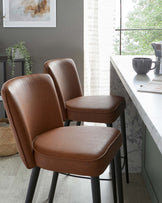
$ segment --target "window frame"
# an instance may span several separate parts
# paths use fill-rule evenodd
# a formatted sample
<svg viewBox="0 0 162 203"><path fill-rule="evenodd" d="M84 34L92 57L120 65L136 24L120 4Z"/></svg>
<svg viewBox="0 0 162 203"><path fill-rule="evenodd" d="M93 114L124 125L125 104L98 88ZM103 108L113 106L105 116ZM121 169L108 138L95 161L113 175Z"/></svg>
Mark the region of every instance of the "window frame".
<svg viewBox="0 0 162 203"><path fill-rule="evenodd" d="M162 30L162 29L150 28L144 28L146 29L138 28L133 28L135 29L131 28L132 29L128 28L130 29L126 28L122 28L122 22L123 18L122 11L123 2L124 1L120 0L120 16L119 14L120 18L120 21L119 28L117 28L116 27L115 32L118 31L119 33L119 55L122 55L122 32L127 31L140 31L144 30L142 31L149 30L153 30L157 31L155 30L159 31L157 30Z"/></svg>

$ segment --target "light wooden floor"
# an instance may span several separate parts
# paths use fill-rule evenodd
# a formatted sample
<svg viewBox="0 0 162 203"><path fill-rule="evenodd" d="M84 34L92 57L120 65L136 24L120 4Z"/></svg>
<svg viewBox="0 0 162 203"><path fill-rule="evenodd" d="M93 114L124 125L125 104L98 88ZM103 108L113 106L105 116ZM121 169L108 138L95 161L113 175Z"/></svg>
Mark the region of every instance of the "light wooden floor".
<svg viewBox="0 0 162 203"><path fill-rule="evenodd" d="M26 169L21 160L18 154L17 155L6 157L0 157L0 203L23 203L25 199L27 188L31 170ZM60 175L58 183L55 197L54 202L57 203L92 203L91 192L91 186L89 180L81 179ZM125 178L123 176L124 191L124 195L125 203L151 203L148 197L147 191L146 191L144 183L140 174L131 174L130 179L130 183L128 186L125 182ZM47 199L50 185L52 176L52 172L44 170L41 170L40 176L37 187L33 203L44 203L48 202ZM111 181L107 182L101 181L101 187L102 203L113 203L112 190ZM102 175L105 179L109 174L108 170Z"/></svg>

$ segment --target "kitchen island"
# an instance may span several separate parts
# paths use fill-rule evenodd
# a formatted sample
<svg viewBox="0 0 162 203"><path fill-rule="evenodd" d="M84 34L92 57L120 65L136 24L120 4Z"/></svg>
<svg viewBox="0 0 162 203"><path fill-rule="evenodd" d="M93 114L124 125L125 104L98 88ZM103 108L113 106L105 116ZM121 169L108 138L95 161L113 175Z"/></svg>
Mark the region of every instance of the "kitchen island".
<svg viewBox="0 0 162 203"><path fill-rule="evenodd" d="M126 116L127 138L128 149L129 169L131 173L137 173L142 172L145 179L148 190L153 203L162 202L162 94L142 92L136 91L140 86L150 82L153 78L157 77L154 73L154 71L149 71L149 73L145 75L139 75L133 70L132 63L132 59L136 56L112 56L110 60L111 61L110 80L110 93L113 95L120 95L125 97L126 101ZM117 127L119 126L118 121L117 121L114 126ZM152 56L146 56L150 58Z"/></svg>

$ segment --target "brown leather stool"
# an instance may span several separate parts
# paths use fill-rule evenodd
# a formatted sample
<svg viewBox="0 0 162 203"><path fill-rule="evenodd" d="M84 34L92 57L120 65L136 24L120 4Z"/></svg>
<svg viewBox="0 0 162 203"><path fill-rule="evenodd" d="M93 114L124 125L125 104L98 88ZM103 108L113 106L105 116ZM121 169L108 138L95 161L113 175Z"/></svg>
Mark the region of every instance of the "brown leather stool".
<svg viewBox="0 0 162 203"><path fill-rule="evenodd" d="M50 74L54 82L58 96L61 107L63 118L65 125L69 125L71 120L76 121L80 121L76 123L79 125L81 121L90 122L106 123L108 127L112 127L112 123L117 120L118 117L120 117L121 127L121 131L123 140L124 162L125 166L126 180L128 184L129 182L128 160L127 153L127 145L126 136L125 119L124 110L126 105L123 97L117 96L83 96L83 92L81 86L78 73L74 61L71 59L65 58L63 59L55 59L45 62L44 67L44 72Z"/></svg>
<svg viewBox="0 0 162 203"><path fill-rule="evenodd" d="M123 203L122 178L121 174L120 149L122 142L121 134L117 129L101 127L87 127L83 126L63 127L63 122L60 108L57 96L52 78L47 74L34 74L36 75L23 76L12 79L4 84L2 88L2 97L9 121L13 130L19 152L24 163L27 168L33 168L30 180L26 199L25 203L31 203L33 198L34 193L39 174L40 168L55 171L53 178L49 202L52 203L59 172L90 176L92 187L93 203L101 203L100 190L99 175L104 172L110 162L115 158L115 166L117 179L119 202Z"/></svg>

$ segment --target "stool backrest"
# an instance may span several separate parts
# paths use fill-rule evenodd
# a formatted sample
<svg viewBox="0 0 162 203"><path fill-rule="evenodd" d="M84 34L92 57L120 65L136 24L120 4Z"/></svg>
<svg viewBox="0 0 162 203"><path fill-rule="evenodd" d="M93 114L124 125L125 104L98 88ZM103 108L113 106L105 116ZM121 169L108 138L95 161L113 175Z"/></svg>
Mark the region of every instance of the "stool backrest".
<svg viewBox="0 0 162 203"><path fill-rule="evenodd" d="M31 168L35 167L35 162L34 157L33 146L32 144L35 137L45 132L55 128L63 126L63 122L60 108L59 103L54 85L52 79L49 75L45 74L34 74L27 76L23 76L12 79L3 84L2 91L2 95L4 106L6 110L8 118L14 133L16 140L18 149L22 159L27 168Z"/></svg>
<svg viewBox="0 0 162 203"><path fill-rule="evenodd" d="M67 117L66 114L66 108L65 103L66 101L83 95L80 81L79 76L77 71L76 66L73 60L68 58L64 58L62 59L55 59L45 62L44 67L44 72L50 74L55 84L56 89L58 96L61 108L62 110L63 118L65 121Z"/></svg>

